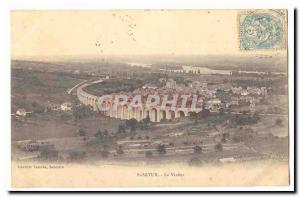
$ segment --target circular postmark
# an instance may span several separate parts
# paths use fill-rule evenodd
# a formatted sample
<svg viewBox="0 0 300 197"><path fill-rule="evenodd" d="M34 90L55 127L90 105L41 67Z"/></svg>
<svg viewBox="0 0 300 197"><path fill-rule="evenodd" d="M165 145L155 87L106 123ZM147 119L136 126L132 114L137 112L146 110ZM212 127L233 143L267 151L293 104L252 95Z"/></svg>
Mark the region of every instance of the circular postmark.
<svg viewBox="0 0 300 197"><path fill-rule="evenodd" d="M283 38L283 28L281 20L279 18L267 13L261 13L257 14L246 15L240 23L240 33L241 49L247 50L254 49L263 49L276 48L276 46L280 44Z"/></svg>

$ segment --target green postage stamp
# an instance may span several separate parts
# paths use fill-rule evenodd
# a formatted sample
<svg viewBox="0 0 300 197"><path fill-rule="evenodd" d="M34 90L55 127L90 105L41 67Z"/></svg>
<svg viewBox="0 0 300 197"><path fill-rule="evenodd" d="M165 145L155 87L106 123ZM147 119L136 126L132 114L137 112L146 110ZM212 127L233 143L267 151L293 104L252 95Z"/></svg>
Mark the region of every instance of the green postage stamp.
<svg viewBox="0 0 300 197"><path fill-rule="evenodd" d="M240 13L238 20L239 24L239 32L240 50L253 50L274 49L282 49L286 48L286 26L287 22L286 18L287 16L285 10L261 10L257 11L257 10Z"/></svg>

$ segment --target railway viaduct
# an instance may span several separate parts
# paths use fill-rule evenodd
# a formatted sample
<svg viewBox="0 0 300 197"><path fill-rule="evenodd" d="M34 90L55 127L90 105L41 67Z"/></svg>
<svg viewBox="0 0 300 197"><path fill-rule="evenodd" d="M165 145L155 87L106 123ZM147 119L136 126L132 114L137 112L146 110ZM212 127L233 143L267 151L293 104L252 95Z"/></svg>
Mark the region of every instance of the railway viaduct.
<svg viewBox="0 0 300 197"><path fill-rule="evenodd" d="M184 108L174 107L176 108L167 107L163 110L158 106L146 107L146 104L139 107L132 107L129 103L121 105L113 103L113 100L103 104L108 110L102 112L107 116L126 120L133 119L140 121L148 117L149 117L150 121L155 122L159 122L164 119L168 120L185 116L189 116L191 112L191 108ZM77 88L77 96L80 102L87 106L91 106L94 111L100 111L97 105L98 97L87 92L83 89L86 87L93 84L102 82L102 80L86 83Z"/></svg>

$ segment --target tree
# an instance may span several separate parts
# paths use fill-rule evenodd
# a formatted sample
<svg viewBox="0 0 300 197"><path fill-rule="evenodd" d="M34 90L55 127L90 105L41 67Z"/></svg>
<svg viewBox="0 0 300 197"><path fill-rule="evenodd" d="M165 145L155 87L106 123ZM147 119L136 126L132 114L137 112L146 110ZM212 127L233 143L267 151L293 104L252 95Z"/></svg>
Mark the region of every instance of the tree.
<svg viewBox="0 0 300 197"><path fill-rule="evenodd" d="M204 108L200 113L200 116L203 118L205 118L209 116L210 115L210 111L209 110Z"/></svg>
<svg viewBox="0 0 300 197"><path fill-rule="evenodd" d="M75 107L73 111L72 112L73 115L75 120L78 120L88 116L90 116L94 113L93 112L90 107L91 106L78 106L80 107Z"/></svg>
<svg viewBox="0 0 300 197"><path fill-rule="evenodd" d="M198 154L201 153L202 153L202 147L201 147L197 145L197 146L194 147L194 153Z"/></svg>
<svg viewBox="0 0 300 197"><path fill-rule="evenodd" d="M72 117L67 113L60 113L60 117L62 121L63 120L66 121L70 119Z"/></svg>
<svg viewBox="0 0 300 197"><path fill-rule="evenodd" d="M221 142L224 143L226 142L229 137L229 133L223 133L222 135Z"/></svg>
<svg viewBox="0 0 300 197"><path fill-rule="evenodd" d="M109 135L109 133L107 129L105 129L103 133L104 138L105 137L108 137Z"/></svg>
<svg viewBox="0 0 300 197"><path fill-rule="evenodd" d="M80 128L79 131L79 136L86 136L86 134L83 128Z"/></svg>
<svg viewBox="0 0 300 197"><path fill-rule="evenodd" d="M257 112L255 112L252 117L253 122L256 123L257 123L260 118L259 113Z"/></svg>
<svg viewBox="0 0 300 197"><path fill-rule="evenodd" d="M195 119L193 123L195 125L199 124L198 123L198 119Z"/></svg>
<svg viewBox="0 0 300 197"><path fill-rule="evenodd" d="M242 115L236 116L231 120L234 121L235 121L237 125L248 125L257 123L260 118L260 116L256 113L255 113L252 115L247 114L247 112L243 113Z"/></svg>
<svg viewBox="0 0 300 197"><path fill-rule="evenodd" d="M222 115L226 114L225 113L225 109L224 108L220 108L219 110L219 114Z"/></svg>
<svg viewBox="0 0 300 197"><path fill-rule="evenodd" d="M32 105L32 108L33 112L37 113L41 113L44 112L44 108L39 104L37 102L33 101L31 105Z"/></svg>
<svg viewBox="0 0 300 197"><path fill-rule="evenodd" d="M254 132L254 130L250 128L245 128L247 129L240 129L234 132L232 136L232 138L234 141L235 142L240 142L251 143L255 142L256 136L256 132Z"/></svg>
<svg viewBox="0 0 300 197"><path fill-rule="evenodd" d="M118 130L119 133L125 133L126 131L125 126L121 125L119 125Z"/></svg>
<svg viewBox="0 0 300 197"><path fill-rule="evenodd" d="M99 128L98 130L95 134L94 136L98 139L101 139L103 136L103 134Z"/></svg>
<svg viewBox="0 0 300 197"><path fill-rule="evenodd" d="M166 149L165 145L161 144L159 144L157 148L157 152L160 154L165 154L166 153Z"/></svg>
<svg viewBox="0 0 300 197"><path fill-rule="evenodd" d="M122 146L118 146L117 150L116 148L116 153L119 154L124 154L123 147Z"/></svg>
<svg viewBox="0 0 300 197"><path fill-rule="evenodd" d="M150 118L148 114L147 116L144 120L143 118L143 122L148 124L149 122L150 124Z"/></svg>
<svg viewBox="0 0 300 197"><path fill-rule="evenodd" d="M86 153L85 152L77 151L73 151L69 153L69 156L70 160L81 160L86 157Z"/></svg>
<svg viewBox="0 0 300 197"><path fill-rule="evenodd" d="M145 157L147 158L151 158L153 155L152 151L149 151L149 150L145 152Z"/></svg>
<svg viewBox="0 0 300 197"><path fill-rule="evenodd" d="M150 119L148 115L147 117L142 120L141 125L142 128L145 129L149 128Z"/></svg>
<svg viewBox="0 0 300 197"><path fill-rule="evenodd" d="M43 146L39 146L38 149L40 152L40 157L44 159L51 160L57 160L58 158L58 152L55 147L54 144L47 144Z"/></svg>
<svg viewBox="0 0 300 197"><path fill-rule="evenodd" d="M138 123L136 119L129 119L131 120L126 120L125 125L126 123L127 128L128 126L133 133L136 129L137 123Z"/></svg>
<svg viewBox="0 0 300 197"><path fill-rule="evenodd" d="M134 134L136 130L136 127L134 126L132 127L130 127L130 132Z"/></svg>
<svg viewBox="0 0 300 197"><path fill-rule="evenodd" d="M171 143L170 141L169 146L174 147L174 143L172 141Z"/></svg>
<svg viewBox="0 0 300 197"><path fill-rule="evenodd" d="M193 119L191 120L196 119L197 119L199 115L198 113L194 112L190 112L189 115L190 119Z"/></svg>
<svg viewBox="0 0 300 197"><path fill-rule="evenodd" d="M275 122L276 125L278 126L282 126L282 121L283 123L282 119L278 118L277 118Z"/></svg>
<svg viewBox="0 0 300 197"><path fill-rule="evenodd" d="M223 149L223 145L220 143L219 143L215 145L214 149L217 151L222 151Z"/></svg>
<svg viewBox="0 0 300 197"><path fill-rule="evenodd" d="M199 166L203 164L203 162L200 158L196 157L194 157L190 159L189 164L192 165Z"/></svg>
<svg viewBox="0 0 300 197"><path fill-rule="evenodd" d="M105 147L101 149L100 152L100 153L103 158L107 158L109 156L109 152L107 148L108 147Z"/></svg>

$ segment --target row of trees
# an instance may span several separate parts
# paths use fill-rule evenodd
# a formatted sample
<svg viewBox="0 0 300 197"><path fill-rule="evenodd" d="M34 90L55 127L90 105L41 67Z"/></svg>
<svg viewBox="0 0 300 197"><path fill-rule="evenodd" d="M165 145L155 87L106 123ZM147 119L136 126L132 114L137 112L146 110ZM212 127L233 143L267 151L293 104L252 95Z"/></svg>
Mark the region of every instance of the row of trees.
<svg viewBox="0 0 300 197"><path fill-rule="evenodd" d="M165 155L167 153L166 146L163 144L159 144L156 149L156 152L160 155ZM193 152L196 154L201 154L203 152L203 148L200 146L197 145L193 147ZM214 148L215 151L219 151L219 152L223 150L223 145L220 143L219 143L215 145ZM125 154L122 146L118 146L116 149L116 153L119 155ZM148 158L152 157L153 156L153 152L149 150L145 152L145 157Z"/></svg>
<svg viewBox="0 0 300 197"><path fill-rule="evenodd" d="M149 128L150 120L150 118L148 117L139 122L135 119L126 120L124 125L119 125L118 129L118 133L126 133L126 132L128 128L131 134L135 134L137 128L145 129Z"/></svg>
<svg viewBox="0 0 300 197"><path fill-rule="evenodd" d="M231 117L230 121L232 125L245 125L256 124L259 120L260 118L258 113L253 113L255 114L241 114L234 116Z"/></svg>
<svg viewBox="0 0 300 197"><path fill-rule="evenodd" d="M72 160L80 160L85 158L87 154L83 151L71 151L69 154L69 159ZM101 157L105 158L109 157L109 153L110 154L108 145L103 145L100 149L99 154L100 152ZM167 147L163 144L159 144L156 150L159 155L164 155L167 153L166 148ZM203 150L202 151L202 147L197 145L193 149L195 154L201 154ZM122 146L118 146L116 149L116 154L119 155L123 155L124 153L123 147ZM145 153L145 157L147 158L151 158L153 156L153 152L151 151L146 151ZM223 149L223 148L222 144L216 144L215 146L215 150L218 151L222 151Z"/></svg>
<svg viewBox="0 0 300 197"><path fill-rule="evenodd" d="M204 108L201 112L195 113L197 112L191 112L190 114L190 118L193 120L202 118L206 118L206 117L210 116L210 112L209 110Z"/></svg>
<svg viewBox="0 0 300 197"><path fill-rule="evenodd" d="M81 105L83 106L79 106L75 107L74 108L72 112L73 117L74 116L75 121L79 120L85 117L90 116L96 113L90 109L92 108L89 106Z"/></svg>

